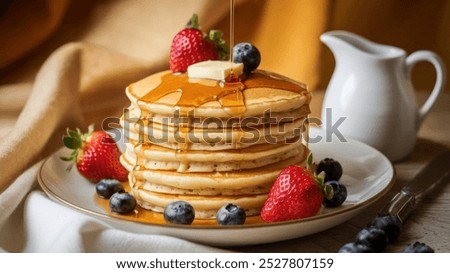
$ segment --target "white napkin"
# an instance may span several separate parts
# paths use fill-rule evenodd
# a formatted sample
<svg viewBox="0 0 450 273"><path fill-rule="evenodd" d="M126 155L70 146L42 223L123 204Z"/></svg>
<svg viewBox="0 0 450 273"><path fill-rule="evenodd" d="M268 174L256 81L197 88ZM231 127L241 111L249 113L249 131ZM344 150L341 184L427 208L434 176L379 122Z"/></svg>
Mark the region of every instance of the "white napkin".
<svg viewBox="0 0 450 273"><path fill-rule="evenodd" d="M111 252L219 252L223 250L189 242L184 240L162 235L151 235L131 233L113 228L102 221L81 213L51 200L36 186L35 176L40 164L38 163L20 176L2 195L0 199L0 206L2 213L0 217L0 251L11 252Z"/></svg>
<svg viewBox="0 0 450 273"><path fill-rule="evenodd" d="M25 203L25 213L24 217L25 235L28 239L24 248L24 252L207 252L215 250L215 249L171 237L158 235L147 235L131 233L115 229L96 219L60 205L56 204L50 200L41 192L31 192Z"/></svg>

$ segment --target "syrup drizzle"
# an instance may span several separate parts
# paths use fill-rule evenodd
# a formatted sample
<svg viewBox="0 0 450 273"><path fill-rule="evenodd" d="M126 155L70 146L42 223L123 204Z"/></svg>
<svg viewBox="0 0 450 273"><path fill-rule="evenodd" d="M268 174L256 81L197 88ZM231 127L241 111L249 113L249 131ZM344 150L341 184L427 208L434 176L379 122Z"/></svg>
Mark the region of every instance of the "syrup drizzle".
<svg viewBox="0 0 450 273"><path fill-rule="evenodd" d="M276 74L263 71L255 71L247 78L240 81L225 82L206 80L203 82L191 82L186 74L181 74L177 75L172 73L168 73L162 76L161 83L155 88L149 91L142 97L139 100L146 103L154 103L166 96L173 93L181 93L180 97L174 106L190 110L212 101L217 101L225 109L232 109L230 114L241 114L246 111L243 90L251 88L271 88L285 90L301 94L307 90L302 84L287 80L283 77ZM182 114L188 111L181 111Z"/></svg>
<svg viewBox="0 0 450 273"><path fill-rule="evenodd" d="M211 101L218 101L223 107L239 107L244 105L242 92L245 87L241 82L227 82L223 83L218 81L207 81L208 84L205 84L190 82L187 74L176 75L171 73L169 73L162 76L161 84L143 96L140 100L147 103L153 103L157 101L161 98L172 93L179 92L181 95L175 106L194 108Z"/></svg>

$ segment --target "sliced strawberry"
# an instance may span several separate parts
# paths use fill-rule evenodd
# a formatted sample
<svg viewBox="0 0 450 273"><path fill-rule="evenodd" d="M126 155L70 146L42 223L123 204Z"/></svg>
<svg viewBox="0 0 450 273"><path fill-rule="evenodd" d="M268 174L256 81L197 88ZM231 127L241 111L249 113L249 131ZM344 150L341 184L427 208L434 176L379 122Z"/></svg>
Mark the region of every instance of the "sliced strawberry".
<svg viewBox="0 0 450 273"><path fill-rule="evenodd" d="M174 36L171 47L169 65L172 72L186 72L189 65L199 62L209 60L226 60L228 57L229 49L222 37L222 33L217 30L211 30L208 35L204 34L200 29L197 15L194 14L187 26Z"/></svg>
<svg viewBox="0 0 450 273"><path fill-rule="evenodd" d="M71 130L67 130L67 135L63 137L63 142L66 147L73 150L69 157L61 157L62 160L75 162L78 170L81 175L87 179L95 183L103 179L116 179L120 181L127 181L128 171L122 166L119 160L121 153L114 139L105 131L94 131L92 126L90 125L88 133L81 133L78 128L77 131Z"/></svg>

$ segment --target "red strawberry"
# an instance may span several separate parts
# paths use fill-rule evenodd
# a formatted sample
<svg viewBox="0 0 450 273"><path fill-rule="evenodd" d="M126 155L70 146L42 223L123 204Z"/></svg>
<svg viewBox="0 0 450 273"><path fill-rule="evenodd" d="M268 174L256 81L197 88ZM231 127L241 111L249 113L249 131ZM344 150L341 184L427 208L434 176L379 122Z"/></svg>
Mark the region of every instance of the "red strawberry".
<svg viewBox="0 0 450 273"><path fill-rule="evenodd" d="M102 179L116 179L120 181L126 181L128 173L126 169L121 164L119 160L121 153L114 139L105 131L93 131L93 126L90 126L88 133L82 134L78 128L77 131L69 130L67 131L67 135L63 137L63 142L65 146L73 150L70 156L66 157L61 157L62 160L75 162L78 170L82 176L91 181L96 183Z"/></svg>
<svg viewBox="0 0 450 273"><path fill-rule="evenodd" d="M302 167L293 165L287 167L280 172L275 182L261 211L261 218L266 222L275 222L292 220L304 218L316 215L319 211L323 202L324 194L323 178L320 177L316 178L309 170ZM330 188L325 188L328 196Z"/></svg>
<svg viewBox="0 0 450 273"><path fill-rule="evenodd" d="M227 59L229 50L222 37L222 33L217 30L211 30L208 36L207 36L200 30L197 15L194 14L187 26L184 29L177 33L173 39L171 47L169 65L172 72L186 72L188 67L192 64L203 61L210 60Z"/></svg>

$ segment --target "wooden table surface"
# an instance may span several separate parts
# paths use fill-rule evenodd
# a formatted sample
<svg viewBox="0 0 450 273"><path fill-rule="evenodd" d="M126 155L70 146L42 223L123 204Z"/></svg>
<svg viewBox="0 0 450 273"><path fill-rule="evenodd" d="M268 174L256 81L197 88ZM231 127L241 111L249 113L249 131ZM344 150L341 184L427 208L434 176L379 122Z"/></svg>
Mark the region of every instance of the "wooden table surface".
<svg viewBox="0 0 450 273"><path fill-rule="evenodd" d="M432 158L450 147L450 93L446 92L440 96L424 121L418 135L417 143L413 152L407 159L393 163L396 173L396 180L392 189L380 199L357 216L346 222L328 230L301 238L269 244L232 248L232 250L246 252L336 252L343 244L353 241L358 231L365 227L402 187L416 175ZM419 202L416 208L404 224L399 238L385 249L385 252L401 252L406 245L418 241L428 244L437 252L450 252L450 177L438 186L428 195ZM324 92L315 92L312 107L312 116L320 117L321 105ZM417 92L417 100L419 105L424 102L429 93Z"/></svg>

